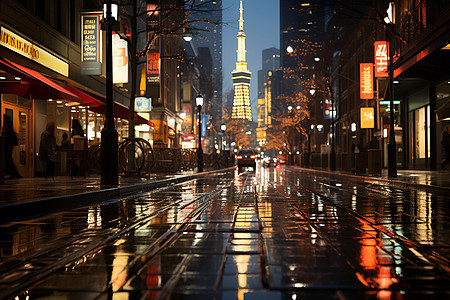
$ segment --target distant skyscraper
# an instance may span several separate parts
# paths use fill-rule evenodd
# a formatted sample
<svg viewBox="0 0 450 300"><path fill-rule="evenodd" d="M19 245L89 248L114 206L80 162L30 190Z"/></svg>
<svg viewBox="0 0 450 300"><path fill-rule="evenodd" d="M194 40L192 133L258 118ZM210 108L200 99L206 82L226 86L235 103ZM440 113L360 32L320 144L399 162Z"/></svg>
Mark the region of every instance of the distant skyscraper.
<svg viewBox="0 0 450 300"><path fill-rule="evenodd" d="M219 130L222 122L222 51L222 0L215 0L217 1L205 2L199 1L201 9L196 10L191 12L189 16L189 20L204 19L208 20L212 22L196 22L191 26L198 29L198 34L193 36L191 46L197 49L204 48L209 48L210 55L212 60L211 74L210 78L212 85L212 93L203 95L205 99L205 101L202 113L210 115L212 124Z"/></svg>
<svg viewBox="0 0 450 300"><path fill-rule="evenodd" d="M246 36L243 29L243 25L244 21L243 16L243 5L241 0L240 3L240 8L239 31L237 35L238 43L237 57L236 68L232 73L232 78L235 91L232 112L232 118L239 119L245 119L252 122L252 116L250 99L249 90L250 85L251 73L247 68L245 44L245 40Z"/></svg>
<svg viewBox="0 0 450 300"><path fill-rule="evenodd" d="M257 139L258 145L262 146L266 143L267 137L267 131L271 123L272 100L274 100L272 90L272 82L274 71L280 68L280 53L279 49L273 48L269 48L262 51L262 70L258 70L258 103L257 126Z"/></svg>

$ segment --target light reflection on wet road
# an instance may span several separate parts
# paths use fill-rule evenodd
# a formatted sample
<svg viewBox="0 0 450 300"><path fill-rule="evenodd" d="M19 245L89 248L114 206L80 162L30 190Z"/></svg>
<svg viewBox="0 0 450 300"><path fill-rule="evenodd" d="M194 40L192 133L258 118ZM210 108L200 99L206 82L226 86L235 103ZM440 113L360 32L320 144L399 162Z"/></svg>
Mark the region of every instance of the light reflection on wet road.
<svg viewBox="0 0 450 300"><path fill-rule="evenodd" d="M31 299L58 297L82 299L350 299L443 299L450 297L449 280L449 215L448 196L443 193L374 182L368 183L356 178L325 174L284 166L273 168L257 168L256 172L224 172L110 203L58 214L2 228L0 296L13 296L26 290Z"/></svg>

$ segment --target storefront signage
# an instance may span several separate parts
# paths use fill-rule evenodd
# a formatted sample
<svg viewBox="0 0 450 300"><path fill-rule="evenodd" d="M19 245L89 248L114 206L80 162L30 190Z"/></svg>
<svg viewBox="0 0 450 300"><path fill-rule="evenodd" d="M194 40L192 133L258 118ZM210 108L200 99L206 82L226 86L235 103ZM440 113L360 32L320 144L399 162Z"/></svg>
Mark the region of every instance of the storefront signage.
<svg viewBox="0 0 450 300"><path fill-rule="evenodd" d="M373 97L373 64L371 63L360 63L360 99L372 99Z"/></svg>
<svg viewBox="0 0 450 300"><path fill-rule="evenodd" d="M364 129L374 128L374 108L372 107L361 107L360 111L361 123L361 128Z"/></svg>
<svg viewBox="0 0 450 300"><path fill-rule="evenodd" d="M81 14L81 25L82 23L81 37L82 42L81 49L81 74L86 75L102 75L101 58L101 46L100 23L100 14L94 14Z"/></svg>
<svg viewBox="0 0 450 300"><path fill-rule="evenodd" d="M0 45L9 49L12 51L30 59L54 71L67 77L69 74L69 65L65 62L42 48L13 32L9 30L3 26L1 26L0 37Z"/></svg>
<svg viewBox="0 0 450 300"><path fill-rule="evenodd" d="M193 135L189 135L187 136L183 136L183 140L186 141L192 141L196 139L197 138Z"/></svg>
<svg viewBox="0 0 450 300"><path fill-rule="evenodd" d="M151 110L151 98L141 97L136 97L135 102L135 111L138 112L150 112Z"/></svg>
<svg viewBox="0 0 450 300"><path fill-rule="evenodd" d="M128 48L127 42L123 39L117 34L113 34L113 44L112 42L113 48L113 84L122 83L128 83Z"/></svg>
<svg viewBox="0 0 450 300"><path fill-rule="evenodd" d="M151 53L147 53L147 82L159 82L159 63L160 65L159 57L159 53L157 52L149 52Z"/></svg>
<svg viewBox="0 0 450 300"><path fill-rule="evenodd" d="M325 95L323 101L323 107L324 111L323 118L326 119L331 119L333 118L332 114L333 112L332 101L330 100L328 95Z"/></svg>
<svg viewBox="0 0 450 300"><path fill-rule="evenodd" d="M389 49L388 44L386 41L376 41L374 44L374 50L375 72L375 77L388 77L388 61L389 63L388 53Z"/></svg>

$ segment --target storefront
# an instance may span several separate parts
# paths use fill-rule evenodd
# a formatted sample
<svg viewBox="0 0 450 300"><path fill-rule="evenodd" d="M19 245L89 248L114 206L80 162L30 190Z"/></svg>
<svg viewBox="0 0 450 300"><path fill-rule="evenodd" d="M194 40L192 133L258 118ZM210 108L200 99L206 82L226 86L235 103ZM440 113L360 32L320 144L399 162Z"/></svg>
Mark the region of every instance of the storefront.
<svg viewBox="0 0 450 300"><path fill-rule="evenodd" d="M25 38L2 26L0 41L0 110L2 115L8 115L13 123L14 130L18 135L19 145L13 148L13 160L21 176L30 177L42 174L45 165L38 159L40 137L48 122L54 122L57 145L59 150L57 156L57 174L67 174L67 153L60 147L66 133L70 140L72 120L76 119L80 121L82 127L89 146L100 142L101 131L104 123L104 115L106 111L106 99L99 94L77 83L69 78L69 64L60 58L41 48L29 39ZM114 114L116 118L116 127L119 133L119 141L128 136L128 108L114 102ZM146 124L147 120L135 115L135 124ZM3 126L4 121L2 116L0 125Z"/></svg>

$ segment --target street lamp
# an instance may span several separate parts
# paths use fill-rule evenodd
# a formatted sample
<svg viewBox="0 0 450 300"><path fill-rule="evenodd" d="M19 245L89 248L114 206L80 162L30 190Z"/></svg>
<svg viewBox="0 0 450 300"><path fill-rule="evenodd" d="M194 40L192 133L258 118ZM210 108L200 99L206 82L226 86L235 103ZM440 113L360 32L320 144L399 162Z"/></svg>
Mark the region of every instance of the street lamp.
<svg viewBox="0 0 450 300"><path fill-rule="evenodd" d="M197 153L198 155L198 172L203 172L203 151L201 141L201 111L203 104L203 97L199 94L196 98L196 104L198 112L198 142L199 140Z"/></svg>
<svg viewBox="0 0 450 300"><path fill-rule="evenodd" d="M114 20L112 14L112 0L107 0L106 5L106 13L105 17L106 25L106 111L104 128L101 133L101 185L118 185L118 133L115 127L113 109L113 87L112 68L113 64L112 53L112 28Z"/></svg>
<svg viewBox="0 0 450 300"><path fill-rule="evenodd" d="M393 40L394 22L394 18L392 16L396 15L393 13L394 7L390 2L388 14L390 13L391 17L386 20L386 24L387 28L386 31L389 43L389 70L390 106L390 119L389 130L388 153L388 177L397 177L397 172L396 149L395 133L394 118L394 96L395 98L393 79L394 79L393 66L393 48L392 44Z"/></svg>
<svg viewBox="0 0 450 300"><path fill-rule="evenodd" d="M224 148L223 145L223 140L222 143L222 149L223 151L225 147L226 148L226 139L225 135L226 125L223 123L221 124L222 138L225 138L225 146Z"/></svg>

